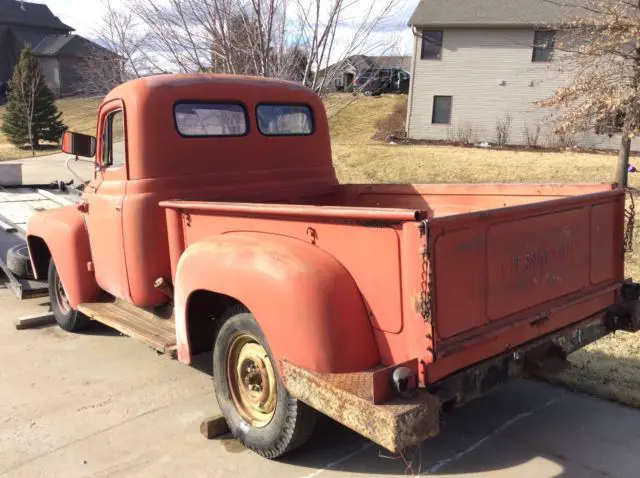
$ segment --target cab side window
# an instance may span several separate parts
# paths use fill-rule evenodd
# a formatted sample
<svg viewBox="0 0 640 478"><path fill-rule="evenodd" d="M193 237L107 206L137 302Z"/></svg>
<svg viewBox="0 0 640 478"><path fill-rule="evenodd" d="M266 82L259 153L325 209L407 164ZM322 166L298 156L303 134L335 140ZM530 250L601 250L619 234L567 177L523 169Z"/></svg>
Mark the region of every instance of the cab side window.
<svg viewBox="0 0 640 478"><path fill-rule="evenodd" d="M119 168L125 166L126 162L125 133L124 116L122 110L118 110L111 113L105 118L105 122L103 130L103 154L102 161L104 166L108 168Z"/></svg>

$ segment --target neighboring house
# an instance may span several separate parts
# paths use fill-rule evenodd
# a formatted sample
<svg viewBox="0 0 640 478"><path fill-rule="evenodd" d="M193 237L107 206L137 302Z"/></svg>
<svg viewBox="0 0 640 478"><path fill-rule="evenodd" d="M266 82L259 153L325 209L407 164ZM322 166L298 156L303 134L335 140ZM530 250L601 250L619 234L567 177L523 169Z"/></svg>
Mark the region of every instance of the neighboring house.
<svg viewBox="0 0 640 478"><path fill-rule="evenodd" d="M19 59L20 54L25 45L31 45L33 52L38 58L47 84L57 96L75 95L81 88L82 79L78 72L78 68L91 52L96 50L107 51L91 41L72 33L74 29L59 20L46 5L14 0L0 0L0 83L7 84Z"/></svg>
<svg viewBox="0 0 640 478"><path fill-rule="evenodd" d="M575 17L576 10L541 0L483 0L481 8L470 7L469 0L422 0L410 20L415 36L407 125L407 136L414 139L455 140L471 136L472 141L496 143L497 137L497 122L504 122L507 115L512 118L508 144L527 145L527 131L531 136L540 128L539 146L579 145L584 147L619 148L619 136L598 135L594 131L563 138L553 135L552 110L539 107L534 102L550 97L557 88L568 84L569 78L557 68L562 54L553 48L563 33L554 30ZM640 143L636 140L631 147L640 151Z"/></svg>
<svg viewBox="0 0 640 478"><path fill-rule="evenodd" d="M335 91L340 91L349 90L357 77L362 73L368 70L375 69L389 69L396 68L403 69L408 71L411 65L411 56L379 56L353 55L338 64L332 65L319 73L320 78L327 72L328 77L326 81L330 82L329 88Z"/></svg>

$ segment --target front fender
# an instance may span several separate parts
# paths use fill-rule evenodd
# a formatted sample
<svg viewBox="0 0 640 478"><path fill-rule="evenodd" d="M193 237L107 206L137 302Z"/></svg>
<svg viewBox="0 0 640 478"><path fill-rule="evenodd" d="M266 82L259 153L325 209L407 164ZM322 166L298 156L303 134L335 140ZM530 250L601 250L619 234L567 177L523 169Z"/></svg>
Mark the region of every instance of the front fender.
<svg viewBox="0 0 640 478"><path fill-rule="evenodd" d="M181 362L190 363L191 357L188 329L190 320L201 320L205 318L187 317L188 304L191 296L196 291L205 290L229 296L244 304L253 314L263 331L276 360L284 359L308 370L324 373L344 373L361 371L379 364L379 355L364 303L356 284L344 266L324 250L294 238L258 233L229 233L208 238L191 245L183 254L178 263L175 281L175 302L178 357Z"/></svg>
<svg viewBox="0 0 640 478"><path fill-rule="evenodd" d="M34 271L47 270L35 263L35 238L40 238L46 245L56 265L58 272L71 306L76 309L79 303L97 301L102 291L96 282L94 274L89 271L88 264L91 260L91 254L89 240L83 217L74 205L41 212L32 216L27 226L27 242ZM38 279L44 279L43 274L38 272Z"/></svg>

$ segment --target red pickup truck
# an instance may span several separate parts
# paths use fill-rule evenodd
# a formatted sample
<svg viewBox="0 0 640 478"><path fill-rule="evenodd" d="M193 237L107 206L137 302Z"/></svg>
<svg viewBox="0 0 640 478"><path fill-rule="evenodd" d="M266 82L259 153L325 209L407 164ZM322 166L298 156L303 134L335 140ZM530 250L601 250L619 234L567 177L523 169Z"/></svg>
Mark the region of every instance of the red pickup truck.
<svg viewBox="0 0 640 478"><path fill-rule="evenodd" d="M437 434L442 413L499 385L563 360L569 353L616 330L638 331L638 286L624 277L625 193L609 184L561 185L340 185L333 169L327 115L320 99L301 85L272 79L203 75L159 75L118 86L105 99L98 113L97 138L66 132L61 147L70 154L96 158L95 178L86 184L83 203L34 215L27 232L31 262L39 278L48 277L52 307L60 327L71 332L83 329L92 318L189 363L194 355L212 350L215 394L232 432L251 449L271 459L302 445L312 431L318 410L395 452Z"/></svg>

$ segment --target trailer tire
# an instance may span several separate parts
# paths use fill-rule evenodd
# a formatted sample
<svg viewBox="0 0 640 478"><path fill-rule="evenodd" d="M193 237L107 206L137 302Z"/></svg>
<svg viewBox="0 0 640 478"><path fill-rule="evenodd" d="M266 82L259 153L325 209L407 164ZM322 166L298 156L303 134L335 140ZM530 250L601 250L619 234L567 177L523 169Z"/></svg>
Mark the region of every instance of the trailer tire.
<svg viewBox="0 0 640 478"><path fill-rule="evenodd" d="M213 355L213 377L215 393L221 410L233 435L248 448L267 459L276 459L302 446L309 438L315 426L317 415L315 410L289 395L280 378L265 336L251 313L242 307L233 307L220 319L221 323L215 341ZM257 397L258 404L250 398L246 400L246 396ZM269 390L276 392L273 398ZM243 377L243 370L247 375Z"/></svg>
<svg viewBox="0 0 640 478"><path fill-rule="evenodd" d="M48 271L48 285L51 308L57 323L62 329L68 332L78 332L85 329L90 324L90 319L76 310L72 309L66 297L66 293L60 279L53 259L51 259Z"/></svg>
<svg viewBox="0 0 640 478"><path fill-rule="evenodd" d="M7 268L17 277L23 279L33 279L34 277L33 271L31 265L27 243L21 244L12 247L7 251L6 258Z"/></svg>

